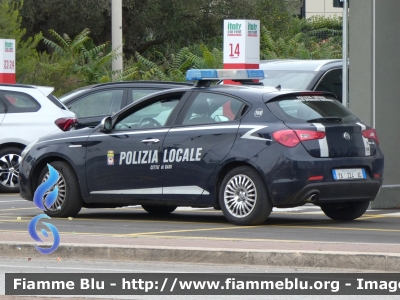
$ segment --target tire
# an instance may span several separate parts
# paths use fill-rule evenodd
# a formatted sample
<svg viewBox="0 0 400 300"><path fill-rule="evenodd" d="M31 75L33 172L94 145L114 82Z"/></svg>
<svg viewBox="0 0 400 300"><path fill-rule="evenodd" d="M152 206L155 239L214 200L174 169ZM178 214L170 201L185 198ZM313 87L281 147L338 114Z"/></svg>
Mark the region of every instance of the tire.
<svg viewBox="0 0 400 300"><path fill-rule="evenodd" d="M219 198L220 206L227 220L234 224L245 226L262 224L268 217L272 210L272 206L265 183L259 174L253 169L249 167L243 166L232 170L226 175L221 184L219 191Z"/></svg>
<svg viewBox="0 0 400 300"><path fill-rule="evenodd" d="M172 213L178 207L176 206L165 206L147 205L142 205L142 208L149 213L154 214L158 214L160 215Z"/></svg>
<svg viewBox="0 0 400 300"><path fill-rule="evenodd" d="M60 177L57 183L59 189L59 193L56 202L49 208L45 212L48 216L53 217L65 218L66 217L73 217L77 215L81 209L83 201L81 196L79 184L74 172L70 165L65 162L60 161L56 161L49 164L58 171ZM47 165L42 171L39 177L38 185L39 185L48 178L49 174ZM51 191L51 188L47 193Z"/></svg>
<svg viewBox="0 0 400 300"><path fill-rule="evenodd" d="M19 193L19 178L18 180L19 172L19 165L21 158L22 149L15 147L7 147L0 150L0 192L7 193Z"/></svg>
<svg viewBox="0 0 400 300"><path fill-rule="evenodd" d="M360 217L365 213L369 206L370 201L357 201L353 202L348 202L337 204L333 204L320 207L325 214L325 215L334 220L352 220L356 219Z"/></svg>

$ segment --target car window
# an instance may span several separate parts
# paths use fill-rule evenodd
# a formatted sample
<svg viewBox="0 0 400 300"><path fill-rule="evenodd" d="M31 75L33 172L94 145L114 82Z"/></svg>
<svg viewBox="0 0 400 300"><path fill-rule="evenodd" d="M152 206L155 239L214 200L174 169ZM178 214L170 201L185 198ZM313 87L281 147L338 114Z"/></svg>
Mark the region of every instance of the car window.
<svg viewBox="0 0 400 300"><path fill-rule="evenodd" d="M4 105L0 102L0 113L5 113L6 110Z"/></svg>
<svg viewBox="0 0 400 300"><path fill-rule="evenodd" d="M341 118L343 123L358 121L358 118L354 115L338 101L333 98L325 96L295 96L288 98L279 99L278 101L268 102L267 105L276 117L284 121L295 122L302 122L315 119L334 117Z"/></svg>
<svg viewBox="0 0 400 300"><path fill-rule="evenodd" d="M187 113L183 122L184 125L199 124L206 123L210 123L227 122L236 119L239 111L244 104L243 102L237 99L228 96L217 94L208 93L200 92L197 96L191 105Z"/></svg>
<svg viewBox="0 0 400 300"><path fill-rule="evenodd" d="M78 118L86 117L103 116L111 115L120 110L123 96L123 90L119 89L113 90L106 90L92 93L79 99L68 106L68 108L76 114Z"/></svg>
<svg viewBox="0 0 400 300"><path fill-rule="evenodd" d="M144 128L153 128L165 126L166 122L179 101L180 100L176 97L172 98L161 99L146 106L132 113L125 117L121 120L115 123L114 130L124 130Z"/></svg>
<svg viewBox="0 0 400 300"><path fill-rule="evenodd" d="M160 89L133 89L132 92L132 102L130 103L133 103L146 96L153 93L160 91Z"/></svg>
<svg viewBox="0 0 400 300"><path fill-rule="evenodd" d="M328 72L324 75L322 79L317 85L315 89L317 91L326 91L334 93L339 98L337 99L342 100L342 69L336 69Z"/></svg>
<svg viewBox="0 0 400 300"><path fill-rule="evenodd" d="M34 112L39 110L40 106L38 102L30 96L26 94L22 93L14 92L2 92L0 96L5 104L8 108L8 110L7 108L8 113L15 113Z"/></svg>
<svg viewBox="0 0 400 300"><path fill-rule="evenodd" d="M317 72L306 71L282 70L264 70L265 79L261 80L264 86L270 86L275 87L280 85L282 89L298 89L302 90L306 89L314 77Z"/></svg>

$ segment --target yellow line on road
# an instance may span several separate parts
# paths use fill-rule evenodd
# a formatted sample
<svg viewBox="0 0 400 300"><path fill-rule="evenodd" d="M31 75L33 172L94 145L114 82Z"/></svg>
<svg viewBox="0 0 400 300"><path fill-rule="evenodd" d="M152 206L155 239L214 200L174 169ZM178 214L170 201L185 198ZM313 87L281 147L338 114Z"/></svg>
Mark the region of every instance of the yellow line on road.
<svg viewBox="0 0 400 300"><path fill-rule="evenodd" d="M160 234L158 233L165 234L172 233L189 232L208 231L216 231L223 230L240 229L245 227L241 227L233 226L235 227L230 227L208 228L192 229L180 230L162 231L152 232L148 232L138 233L128 234L128 236L136 236L149 235ZM261 225L259 226L247 226L244 228L254 228L261 227Z"/></svg>
<svg viewBox="0 0 400 300"><path fill-rule="evenodd" d="M339 227L331 227L325 226L327 227L319 226L307 226L295 225L297 226L289 225L269 225L273 227L290 228L296 228L319 229L323 229L340 230L359 231L372 231L391 232L400 232L400 229L390 229L370 228L359 228Z"/></svg>

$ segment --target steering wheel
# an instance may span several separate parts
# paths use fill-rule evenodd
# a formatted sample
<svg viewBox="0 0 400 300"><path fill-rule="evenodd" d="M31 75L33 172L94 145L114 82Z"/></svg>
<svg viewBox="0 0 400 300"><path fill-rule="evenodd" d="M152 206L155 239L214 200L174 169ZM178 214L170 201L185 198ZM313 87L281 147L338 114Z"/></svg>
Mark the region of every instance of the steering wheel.
<svg viewBox="0 0 400 300"><path fill-rule="evenodd" d="M123 123L118 124L116 125L116 129L130 128L132 127L128 125Z"/></svg>
<svg viewBox="0 0 400 300"><path fill-rule="evenodd" d="M160 127L162 126L159 122L154 119L149 117L145 117L140 120L139 127L143 127L149 124L152 125L149 127Z"/></svg>

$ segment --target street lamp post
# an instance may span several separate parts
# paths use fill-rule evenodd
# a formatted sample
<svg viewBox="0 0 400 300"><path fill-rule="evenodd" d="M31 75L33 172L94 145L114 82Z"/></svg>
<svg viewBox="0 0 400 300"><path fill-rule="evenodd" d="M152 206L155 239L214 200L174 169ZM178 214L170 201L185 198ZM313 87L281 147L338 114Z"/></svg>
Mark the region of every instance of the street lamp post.
<svg viewBox="0 0 400 300"><path fill-rule="evenodd" d="M112 50L115 50L119 48L118 52L123 53L122 38L122 0L112 0L111 2L112 8L111 6L112 12ZM123 58L121 54L116 58L112 62L113 81L116 77L116 73L123 71Z"/></svg>
<svg viewBox="0 0 400 300"><path fill-rule="evenodd" d="M343 54L343 93L342 104L346 106L347 107L349 106L348 95L349 91L348 86L349 69L348 64L348 14L348 0L343 0Z"/></svg>

